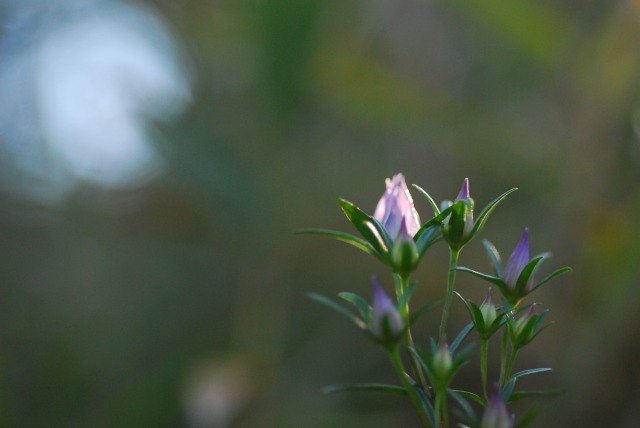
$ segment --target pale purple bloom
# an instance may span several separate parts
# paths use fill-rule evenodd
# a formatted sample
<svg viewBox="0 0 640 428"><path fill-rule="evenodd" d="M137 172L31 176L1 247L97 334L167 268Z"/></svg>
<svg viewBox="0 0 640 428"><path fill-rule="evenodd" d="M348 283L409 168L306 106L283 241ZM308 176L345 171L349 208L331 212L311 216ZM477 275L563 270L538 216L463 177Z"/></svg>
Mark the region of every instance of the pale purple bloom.
<svg viewBox="0 0 640 428"><path fill-rule="evenodd" d="M515 336L519 335L524 327L535 314L535 309L537 305L535 302L530 307L525 314L516 321L513 329Z"/></svg>
<svg viewBox="0 0 640 428"><path fill-rule="evenodd" d="M525 228L521 238L510 257L506 265L504 273L504 281L507 287L511 290L515 289L516 284L521 273L524 268L529 262L531 260L530 255L528 232L528 228ZM527 290L530 290L533 286L533 275L529 279L527 286Z"/></svg>
<svg viewBox="0 0 640 428"><path fill-rule="evenodd" d="M386 191L379 201L374 213L374 218L380 222L393 241L400 239L412 238L417 233L420 228L420 220L404 178L403 174L396 174L392 179L386 178Z"/></svg>
<svg viewBox="0 0 640 428"><path fill-rule="evenodd" d="M514 417L509 415L504 401L496 385L493 392L487 407L482 418L480 428L512 428L514 425Z"/></svg>
<svg viewBox="0 0 640 428"><path fill-rule="evenodd" d="M384 328L385 319L388 324L389 332L393 336L398 336L404 331L404 325L397 308L385 292L379 280L375 276L372 278L373 288L372 317L371 331L378 339L388 339L385 337L387 333Z"/></svg>

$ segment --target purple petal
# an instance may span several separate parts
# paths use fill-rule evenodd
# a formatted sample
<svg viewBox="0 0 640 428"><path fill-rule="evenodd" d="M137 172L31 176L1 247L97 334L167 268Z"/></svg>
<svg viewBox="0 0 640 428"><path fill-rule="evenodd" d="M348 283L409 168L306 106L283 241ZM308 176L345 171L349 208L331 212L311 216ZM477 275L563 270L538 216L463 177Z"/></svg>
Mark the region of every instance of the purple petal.
<svg viewBox="0 0 640 428"><path fill-rule="evenodd" d="M528 228L525 228L522 236L516 247L510 257L505 268L504 275L504 280L508 288L514 289L518 279L523 269L530 260L530 255L528 233Z"/></svg>
<svg viewBox="0 0 640 428"><path fill-rule="evenodd" d="M456 202L460 200L470 199L469 185L469 181L467 177L464 180L460 191L454 202Z"/></svg>
<svg viewBox="0 0 640 428"><path fill-rule="evenodd" d="M406 233L411 237L415 235L420 227L420 220L404 178L403 174L397 174L391 179L386 179L386 191L377 204L373 217L381 223L394 242L400 235L403 223Z"/></svg>
<svg viewBox="0 0 640 428"><path fill-rule="evenodd" d="M481 428L510 428L513 426L512 419L509 415L506 406L498 388L497 384L494 389L487 407L486 408L481 423Z"/></svg>

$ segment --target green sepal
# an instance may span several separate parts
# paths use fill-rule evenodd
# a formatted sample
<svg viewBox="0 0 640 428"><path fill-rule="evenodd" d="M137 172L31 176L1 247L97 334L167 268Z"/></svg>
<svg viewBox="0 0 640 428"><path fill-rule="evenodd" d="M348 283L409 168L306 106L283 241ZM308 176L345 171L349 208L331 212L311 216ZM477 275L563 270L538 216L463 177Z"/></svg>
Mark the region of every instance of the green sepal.
<svg viewBox="0 0 640 428"><path fill-rule="evenodd" d="M459 250L473 237L473 233L470 232L468 236L465 236L466 217L472 213L472 207L468 200L459 200L447 209L451 210L449 218L446 224L443 228L443 236L451 248L455 250Z"/></svg>
<svg viewBox="0 0 640 428"><path fill-rule="evenodd" d="M370 325L372 317L372 308L365 299L353 293L347 292L342 292L337 295L341 298L353 304L357 309L363 319L367 325Z"/></svg>
<svg viewBox="0 0 640 428"><path fill-rule="evenodd" d="M379 383L348 383L346 384L341 384L329 385L322 388L322 393L327 394L349 391L371 391L387 393L397 395L407 395L407 392L405 388L398 386Z"/></svg>
<svg viewBox="0 0 640 428"><path fill-rule="evenodd" d="M356 324L357 327L363 330L367 331L367 324L361 319L356 316L348 310L342 306L330 299L322 295L315 293L307 293L307 296L311 299L328 307L343 315Z"/></svg>
<svg viewBox="0 0 640 428"><path fill-rule="evenodd" d="M392 245L392 241L383 226L375 219L365 213L352 203L343 199L339 199L339 204L342 209L349 220L363 237L382 257L386 263L390 263L389 256L390 250Z"/></svg>
<svg viewBox="0 0 640 428"><path fill-rule="evenodd" d="M522 298L532 290L526 290L527 284L530 278L538 268L541 262L545 259L545 255L540 255L530 260L525 266L522 270L517 280L513 294Z"/></svg>
<svg viewBox="0 0 640 428"><path fill-rule="evenodd" d="M470 236L473 237L479 233L482 229L488 218L488 217L498 204L503 200L511 193L517 190L517 188L512 188L499 196L487 205L480 214L475 221L474 226L471 232Z"/></svg>
<svg viewBox="0 0 640 428"><path fill-rule="evenodd" d="M297 234L308 234L324 236L345 242L361 250L382 260L380 255L372 246L369 242L350 234L342 232L330 230L312 228L314 229L302 229L295 232Z"/></svg>
<svg viewBox="0 0 640 428"><path fill-rule="evenodd" d="M489 241L485 239L482 242L489 256L494 272L495 276L502 278L503 276L503 272L501 260L499 253L494 245Z"/></svg>
<svg viewBox="0 0 640 428"><path fill-rule="evenodd" d="M440 210L438 206L435 202L433 198L422 188L419 186L415 184L411 185L420 192L427 200L433 211L435 216L437 216L440 214Z"/></svg>

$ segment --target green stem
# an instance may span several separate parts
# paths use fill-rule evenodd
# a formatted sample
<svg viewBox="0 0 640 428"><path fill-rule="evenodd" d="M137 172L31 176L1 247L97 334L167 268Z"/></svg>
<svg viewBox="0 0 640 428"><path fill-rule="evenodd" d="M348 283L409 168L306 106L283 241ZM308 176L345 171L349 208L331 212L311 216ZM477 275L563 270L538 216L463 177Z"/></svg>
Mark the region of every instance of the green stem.
<svg viewBox="0 0 640 428"><path fill-rule="evenodd" d="M441 343L446 335L446 328L449 314L449 310L452 302L454 291L454 285L456 274L455 268L457 265L458 258L460 250L450 249L450 258L448 280L447 289L440 326L439 335L439 339Z"/></svg>
<svg viewBox="0 0 640 428"><path fill-rule="evenodd" d="M512 369L518 352L518 349L512 347L512 348L505 376L505 382L510 378Z"/></svg>
<svg viewBox="0 0 640 428"><path fill-rule="evenodd" d="M505 328L502 339L501 347L500 362L501 360L500 369L499 385L502 389L503 385L504 387L506 369L507 357L508 331L508 328Z"/></svg>
<svg viewBox="0 0 640 428"><path fill-rule="evenodd" d="M435 428L447 428L449 424L448 423L448 416L447 407L446 392L447 392L446 388L437 388L435 392Z"/></svg>
<svg viewBox="0 0 640 428"><path fill-rule="evenodd" d="M419 415L421 421L424 427L430 427L431 424L414 386L410 383L406 373L397 347L396 347L389 351L389 355L393 366L397 375L402 383Z"/></svg>
<svg viewBox="0 0 640 428"><path fill-rule="evenodd" d="M485 399L489 400L488 399L487 388L487 365L488 343L488 339L482 339L481 344L481 371L482 385L482 389Z"/></svg>
<svg viewBox="0 0 640 428"><path fill-rule="evenodd" d="M408 352L409 360L412 372L418 383L426 395L430 397L430 391L427 387L427 380L421 366L412 352ZM401 308L403 311L403 318L407 327L405 335L405 345L408 349L412 348L415 349L414 343L412 337L411 330L409 325L410 321L410 316L409 301L407 301L405 307ZM398 275L400 283L399 282L400 293L397 297L405 293L409 282L409 278L404 276Z"/></svg>

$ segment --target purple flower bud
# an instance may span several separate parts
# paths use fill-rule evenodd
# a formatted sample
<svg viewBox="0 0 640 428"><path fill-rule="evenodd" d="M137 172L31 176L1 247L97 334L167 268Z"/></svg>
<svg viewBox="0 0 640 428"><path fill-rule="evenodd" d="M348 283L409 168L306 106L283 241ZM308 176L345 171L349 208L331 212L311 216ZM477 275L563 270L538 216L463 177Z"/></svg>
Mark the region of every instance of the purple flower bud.
<svg viewBox="0 0 640 428"><path fill-rule="evenodd" d="M464 180L460 191L454 202L456 202L460 200L465 200L471 199L470 197L469 186L469 182L468 178L465 178Z"/></svg>
<svg viewBox="0 0 640 428"><path fill-rule="evenodd" d="M528 234L528 228L525 228L521 238L509 259L506 265L504 273L504 281L508 288L511 290L515 289L516 284L521 273L524 268L530 260L530 254ZM531 276L528 282L527 289L530 290L533 286L533 276Z"/></svg>
<svg viewBox="0 0 640 428"><path fill-rule="evenodd" d="M480 428L512 428L514 425L514 417L509 415L504 401L496 384L481 421Z"/></svg>
<svg viewBox="0 0 640 428"><path fill-rule="evenodd" d="M401 335L404 330L404 324L396 307L384 290L379 280L375 276L372 278L373 288L373 294L371 331L375 337L385 342L392 341Z"/></svg>
<svg viewBox="0 0 640 428"><path fill-rule="evenodd" d="M403 174L396 174L392 179L386 178L386 191L379 201L374 213L374 218L381 223L393 241L400 239L412 238L420 228L420 220L404 178Z"/></svg>
<svg viewBox="0 0 640 428"><path fill-rule="evenodd" d="M479 308L482 314L483 319L485 326L485 328L489 326L494 322L497 317L496 307L493 301L492 296L492 289L489 287L487 295L485 299Z"/></svg>

